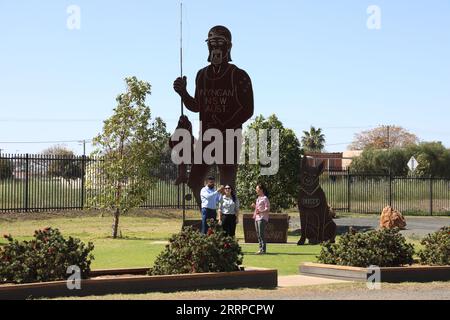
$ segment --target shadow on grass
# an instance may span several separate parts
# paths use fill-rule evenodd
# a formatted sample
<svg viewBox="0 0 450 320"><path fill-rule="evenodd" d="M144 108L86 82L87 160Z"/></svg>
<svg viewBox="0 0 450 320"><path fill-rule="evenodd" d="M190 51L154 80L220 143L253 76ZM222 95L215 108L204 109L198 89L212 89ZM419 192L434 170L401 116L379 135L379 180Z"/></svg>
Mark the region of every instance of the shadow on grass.
<svg viewBox="0 0 450 320"><path fill-rule="evenodd" d="M243 251L244 255L251 256L263 256L261 257L268 256L306 256L317 255L317 253L286 253L280 252L282 253L272 252L268 252L264 254L261 255L253 252L247 252Z"/></svg>
<svg viewBox="0 0 450 320"><path fill-rule="evenodd" d="M371 226L357 226L343 225L341 226L337 226L336 235L341 235L347 233L351 230L358 232L363 232L375 229Z"/></svg>
<svg viewBox="0 0 450 320"><path fill-rule="evenodd" d="M114 238L111 236L106 236L98 239L118 240L123 240L142 241L153 241L151 242L158 241L163 241L168 242L168 238L161 238L149 237L145 237L127 236Z"/></svg>
<svg viewBox="0 0 450 320"><path fill-rule="evenodd" d="M341 235L349 232L350 229L357 232L363 232L375 229L371 226L358 226L344 225L340 225L342 226L337 226L336 233L336 235ZM301 229L295 229L297 230L292 230L288 231L288 236L296 236L300 237L301 233Z"/></svg>
<svg viewBox="0 0 450 320"><path fill-rule="evenodd" d="M360 226L344 225L340 225L342 226L337 226L336 235L341 235L347 233L351 229L354 231L358 232L362 232L371 230L375 229L371 226ZM288 231L288 236L300 236L301 234L301 229L294 229L296 230L292 230Z"/></svg>

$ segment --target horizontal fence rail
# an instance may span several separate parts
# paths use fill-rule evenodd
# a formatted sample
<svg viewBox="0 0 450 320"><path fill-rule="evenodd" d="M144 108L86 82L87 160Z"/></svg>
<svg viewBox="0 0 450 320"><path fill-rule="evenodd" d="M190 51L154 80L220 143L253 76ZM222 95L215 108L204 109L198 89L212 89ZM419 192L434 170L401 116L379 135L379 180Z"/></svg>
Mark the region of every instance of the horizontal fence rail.
<svg viewBox="0 0 450 320"><path fill-rule="evenodd" d="M105 185L102 181L101 162L104 160L81 156L64 156L17 154L0 154L0 212L17 212L80 209L96 205L96 197L104 192ZM361 213L380 213L385 206L389 205L407 214L438 215L450 215L450 180L433 177L395 177L388 174L358 173L340 169L329 169L320 178L321 185L326 194L329 204L338 211ZM181 209L183 204L183 187L174 185L177 174L177 167L171 163L161 163L159 167L153 169L150 175L156 178L156 184L149 188L142 208L162 208ZM194 197L186 203L186 209L196 209ZM219 180L217 170L213 169L210 174L215 176ZM193 193L187 185L184 193Z"/></svg>

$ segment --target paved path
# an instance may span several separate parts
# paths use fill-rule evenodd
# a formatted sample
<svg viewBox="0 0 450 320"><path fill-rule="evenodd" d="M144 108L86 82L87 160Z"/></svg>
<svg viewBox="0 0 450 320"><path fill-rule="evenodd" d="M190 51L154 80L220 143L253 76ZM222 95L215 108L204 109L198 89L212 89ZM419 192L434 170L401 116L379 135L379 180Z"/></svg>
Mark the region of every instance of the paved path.
<svg viewBox="0 0 450 320"><path fill-rule="evenodd" d="M446 226L450 226L450 217L431 217L409 216L405 217L407 224L406 230L403 230L402 233L407 236L412 236L420 238L438 230L442 227ZM376 229L379 225L379 216L362 217L343 217L334 219L338 227L338 234L346 232L350 226L358 230ZM300 228L299 217L291 214L290 229L295 230Z"/></svg>
<svg viewBox="0 0 450 320"><path fill-rule="evenodd" d="M307 276L303 275L291 275L287 276L278 276L278 286L282 288L287 287L298 287L307 286L320 285L333 284L346 283L350 283L350 281L341 280L325 278Z"/></svg>

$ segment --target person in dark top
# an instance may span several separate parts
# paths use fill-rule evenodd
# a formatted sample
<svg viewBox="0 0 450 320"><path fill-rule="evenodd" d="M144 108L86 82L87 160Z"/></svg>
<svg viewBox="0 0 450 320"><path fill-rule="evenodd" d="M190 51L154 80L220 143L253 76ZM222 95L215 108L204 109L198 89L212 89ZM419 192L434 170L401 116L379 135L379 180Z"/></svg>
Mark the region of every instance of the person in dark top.
<svg viewBox="0 0 450 320"><path fill-rule="evenodd" d="M211 64L197 72L195 96L193 98L187 91L187 77L179 77L174 82L174 89L181 97L188 110L198 113L201 121L200 132L202 137L206 130L214 128L220 130L223 136L223 163L217 163L220 177L220 183L235 188L240 146L238 138L226 139L226 129L242 129L242 124L252 117L254 110L253 91L250 77L245 71L230 63L231 59L232 37L230 32L225 26L215 26L209 32L207 42L209 53L208 61ZM203 158L200 163L196 163L192 165L188 181L188 185L192 190L199 207L201 203L200 190L203 186L203 182L208 172L210 166ZM204 150L211 142L199 139L195 147ZM227 157L227 144L232 144L233 156Z"/></svg>

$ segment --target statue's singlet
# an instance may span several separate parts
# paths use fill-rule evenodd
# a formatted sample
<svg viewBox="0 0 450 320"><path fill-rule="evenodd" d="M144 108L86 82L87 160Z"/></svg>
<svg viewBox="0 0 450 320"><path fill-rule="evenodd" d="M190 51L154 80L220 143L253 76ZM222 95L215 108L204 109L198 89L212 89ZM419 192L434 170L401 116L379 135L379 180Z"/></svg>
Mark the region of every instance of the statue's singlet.
<svg viewBox="0 0 450 320"><path fill-rule="evenodd" d="M203 128L205 128L205 124L211 123L216 128L222 131L226 129L234 129L241 128L241 123L225 123L235 115L241 107L237 95L237 89L234 81L235 77L235 73L238 68L234 64L229 64L226 71L220 76L216 78L212 78L207 74L208 67L206 67L200 71L196 85L196 100L198 101L200 109L200 119L203 124Z"/></svg>

